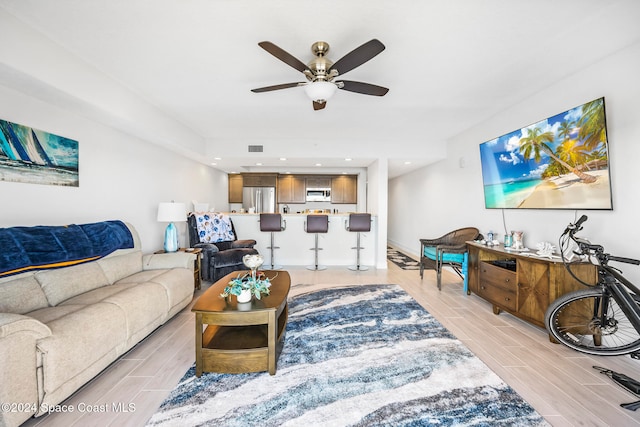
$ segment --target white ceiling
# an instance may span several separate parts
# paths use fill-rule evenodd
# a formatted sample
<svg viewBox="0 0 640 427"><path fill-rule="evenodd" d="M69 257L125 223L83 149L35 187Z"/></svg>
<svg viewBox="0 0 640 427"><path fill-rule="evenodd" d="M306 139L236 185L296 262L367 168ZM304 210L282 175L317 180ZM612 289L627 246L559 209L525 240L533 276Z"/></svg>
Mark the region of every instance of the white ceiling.
<svg viewBox="0 0 640 427"><path fill-rule="evenodd" d="M78 64L64 64L71 77L84 61L112 82L123 86L158 118L158 109L166 121L189 129L196 141L171 141L168 145L227 172L252 170L295 171L316 167L318 172L365 166L380 158L388 161L390 178L446 157L446 140L523 100L534 93L640 39L640 0L397 0L393 1L363 0L107 0L0 0L0 7L74 56ZM256 43L268 39L305 63L312 59L311 44L322 39L332 45L328 57L334 61L374 37L386 44L386 51L347 74L345 78L389 87L387 96L377 97L338 91L324 110L314 111L302 88L255 94L249 89L282 83L305 81L301 74L261 49ZM137 129L126 129L156 143L167 145L161 126L142 121ZM60 92L59 102L64 104L65 94L78 98L81 82L53 88ZM25 86L36 82L5 73L2 82L27 90ZM263 145L264 153L248 153L247 145ZM102 102L86 97L83 105Z"/></svg>

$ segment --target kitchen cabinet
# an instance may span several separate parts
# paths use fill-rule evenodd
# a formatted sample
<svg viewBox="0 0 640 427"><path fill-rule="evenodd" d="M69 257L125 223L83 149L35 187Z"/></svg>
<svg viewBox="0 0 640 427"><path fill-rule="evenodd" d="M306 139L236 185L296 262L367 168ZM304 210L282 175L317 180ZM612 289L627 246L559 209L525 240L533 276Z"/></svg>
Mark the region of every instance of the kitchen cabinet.
<svg viewBox="0 0 640 427"><path fill-rule="evenodd" d="M242 174L244 187L276 187L277 174Z"/></svg>
<svg viewBox="0 0 640 427"><path fill-rule="evenodd" d="M242 203L243 194L243 176L240 174L228 174L228 203Z"/></svg>
<svg viewBox="0 0 640 427"><path fill-rule="evenodd" d="M306 177L306 187L309 188L330 188L331 186L331 177L315 176L310 176Z"/></svg>
<svg viewBox="0 0 640 427"><path fill-rule="evenodd" d="M492 304L494 315L504 311L533 324L544 328L544 318L546 310L553 301L562 295L585 287L570 275L559 258L550 259L508 251L501 246L489 247L475 243L468 242L469 262L469 290ZM572 265L572 272L583 281L592 284L597 283L597 272L595 266L589 263L581 263Z"/></svg>
<svg viewBox="0 0 640 427"><path fill-rule="evenodd" d="M331 181L331 203L338 204L357 204L357 175L340 175L342 176L334 177Z"/></svg>
<svg viewBox="0 0 640 427"><path fill-rule="evenodd" d="M293 175L282 175L278 177L277 196L277 202L280 203L301 204L306 203L306 183L304 177Z"/></svg>

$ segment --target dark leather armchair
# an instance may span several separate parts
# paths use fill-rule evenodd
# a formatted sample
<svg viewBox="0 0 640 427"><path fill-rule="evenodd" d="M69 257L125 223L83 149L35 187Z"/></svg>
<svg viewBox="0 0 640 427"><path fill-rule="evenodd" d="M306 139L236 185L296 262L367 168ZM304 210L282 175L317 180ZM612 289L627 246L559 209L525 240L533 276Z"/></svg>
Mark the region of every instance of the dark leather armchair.
<svg viewBox="0 0 640 427"><path fill-rule="evenodd" d="M467 268L468 256L465 242L477 239L480 235L479 230L473 227L468 227L455 230L435 239L420 239L421 244L420 259L420 277L423 278L423 273L425 268L435 270L437 274L437 283L438 289L441 289L441 278L442 268L445 266L451 267L464 281L464 289L468 294Z"/></svg>
<svg viewBox="0 0 640 427"><path fill-rule="evenodd" d="M230 225L230 235L233 239L213 242L201 242L200 234L198 230L196 214L190 213L188 217L188 226L190 246L196 248L202 248L203 253L201 270L203 280L214 282L231 272L248 269L243 262L242 258L248 254L258 254L258 251L254 248L256 241L251 239L241 240L237 240L237 236L231 219L227 217Z"/></svg>

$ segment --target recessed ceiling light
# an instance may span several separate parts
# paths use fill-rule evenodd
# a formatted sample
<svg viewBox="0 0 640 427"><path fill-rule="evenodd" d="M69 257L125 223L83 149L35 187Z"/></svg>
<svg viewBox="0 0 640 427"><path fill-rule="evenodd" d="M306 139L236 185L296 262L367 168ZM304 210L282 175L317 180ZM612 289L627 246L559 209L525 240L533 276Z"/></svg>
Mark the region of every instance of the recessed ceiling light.
<svg viewBox="0 0 640 427"><path fill-rule="evenodd" d="M343 160L348 161L352 161L352 159L350 158L346 158Z"/></svg>
<svg viewBox="0 0 640 427"><path fill-rule="evenodd" d="M223 158L219 157L214 157L214 160L220 160Z"/></svg>
<svg viewBox="0 0 640 427"><path fill-rule="evenodd" d="M405 161L404 164L407 165L411 164L413 162L409 161Z"/></svg>
<svg viewBox="0 0 640 427"><path fill-rule="evenodd" d="M320 167L318 166L322 166L322 164L318 163L316 163L315 166Z"/></svg>
<svg viewBox="0 0 640 427"><path fill-rule="evenodd" d="M256 166L261 166L264 164L260 162L258 162L257 161Z"/></svg>
<svg viewBox="0 0 640 427"><path fill-rule="evenodd" d="M218 163L212 162L211 165L216 166L217 164Z"/></svg>
<svg viewBox="0 0 640 427"><path fill-rule="evenodd" d="M281 157L280 159L281 161L285 161L288 159L285 157Z"/></svg>

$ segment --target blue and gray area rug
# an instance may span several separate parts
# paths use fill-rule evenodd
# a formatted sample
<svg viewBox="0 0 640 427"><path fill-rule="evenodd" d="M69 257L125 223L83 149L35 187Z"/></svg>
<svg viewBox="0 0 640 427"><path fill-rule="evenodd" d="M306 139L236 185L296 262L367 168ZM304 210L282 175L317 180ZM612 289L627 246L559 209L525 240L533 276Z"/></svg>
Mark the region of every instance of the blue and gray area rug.
<svg viewBox="0 0 640 427"><path fill-rule="evenodd" d="M402 289L396 285L361 285L348 287L325 289L290 298L290 314L284 346L275 377L265 373L243 374L204 374L199 378L195 378L195 367L191 367L147 425L168 426L489 426L548 426L538 413Z"/></svg>

